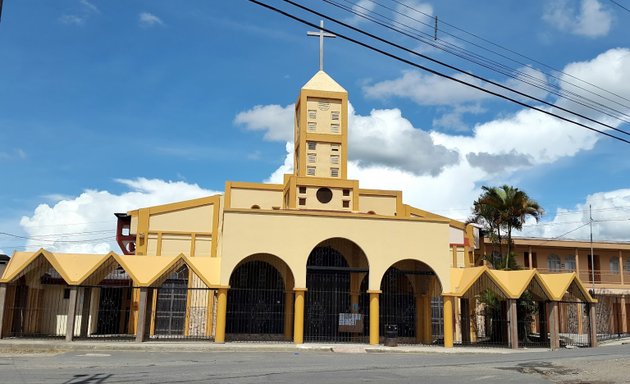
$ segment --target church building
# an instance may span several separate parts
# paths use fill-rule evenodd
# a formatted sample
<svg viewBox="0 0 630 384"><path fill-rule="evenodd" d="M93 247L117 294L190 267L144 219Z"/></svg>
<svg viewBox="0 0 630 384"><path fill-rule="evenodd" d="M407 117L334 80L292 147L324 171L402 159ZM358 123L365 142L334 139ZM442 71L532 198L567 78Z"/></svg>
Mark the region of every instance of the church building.
<svg viewBox="0 0 630 384"><path fill-rule="evenodd" d="M53 336L72 338L130 338L138 341L195 338L222 343L228 341L347 342L379 344L389 335L404 343L442 344L446 347L489 340L492 332L495 338L515 348L519 343L517 300L526 292L540 305L535 327L544 345L558 346L558 305L567 300L583 303L587 325L595 303L574 273L544 275L535 270L501 272L475 265L475 249L480 247L478 228L404 204L402 191L362 189L359 180L348 179L348 92L321 69L301 89L295 105L294 132L294 172L285 175L282 185L228 181L223 194L118 213L117 239L123 254L83 255L53 253L44 250L14 253L0 280L0 337ZM501 303L501 325L482 319L486 304L479 296L490 289ZM586 325L581 330L595 342Z"/></svg>

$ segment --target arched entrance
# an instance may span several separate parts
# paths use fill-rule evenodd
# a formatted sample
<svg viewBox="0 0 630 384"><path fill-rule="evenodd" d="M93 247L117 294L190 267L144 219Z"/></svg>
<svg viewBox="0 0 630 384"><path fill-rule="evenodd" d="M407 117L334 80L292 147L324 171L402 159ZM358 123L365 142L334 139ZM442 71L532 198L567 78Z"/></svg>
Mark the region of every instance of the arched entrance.
<svg viewBox="0 0 630 384"><path fill-rule="evenodd" d="M304 337L305 341L344 342L367 342L368 334L368 316L369 311L368 300L366 293L369 269L367 259L363 251L354 242L341 238L333 238L320 243L311 251L307 263Z"/></svg>
<svg viewBox="0 0 630 384"><path fill-rule="evenodd" d="M276 257L271 255L256 255L246 259L235 268L230 278L230 288L228 292L226 327L226 338L231 341L242 340L289 341L292 337L293 277L287 265Z"/></svg>
<svg viewBox="0 0 630 384"><path fill-rule="evenodd" d="M390 267L383 276L380 287L382 293L379 296L379 315L380 335L384 337L386 328L396 326L399 343L420 343L431 344L440 337L440 313L435 310L439 309L441 289L434 272L430 267L421 262L413 260L403 260Z"/></svg>

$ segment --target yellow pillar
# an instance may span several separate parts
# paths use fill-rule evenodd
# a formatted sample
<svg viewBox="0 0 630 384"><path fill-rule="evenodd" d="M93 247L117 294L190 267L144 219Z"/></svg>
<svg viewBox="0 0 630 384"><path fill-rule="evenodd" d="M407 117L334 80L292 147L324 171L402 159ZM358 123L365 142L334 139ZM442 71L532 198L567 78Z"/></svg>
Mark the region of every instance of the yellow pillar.
<svg viewBox="0 0 630 384"><path fill-rule="evenodd" d="M453 333L454 329L453 324L453 296L443 296L444 306L443 314L444 318L444 348L453 348Z"/></svg>
<svg viewBox="0 0 630 384"><path fill-rule="evenodd" d="M294 298L293 292L287 291L285 292L284 319L284 337L285 341L291 341L293 334L293 302Z"/></svg>
<svg viewBox="0 0 630 384"><path fill-rule="evenodd" d="M295 294L294 317L294 325L293 329L294 333L294 344L303 344L304 315L304 294L307 288L294 288Z"/></svg>
<svg viewBox="0 0 630 384"><path fill-rule="evenodd" d="M216 322L215 343L225 343L225 335L227 308L227 292L228 288L218 288L218 294L217 309Z"/></svg>
<svg viewBox="0 0 630 384"><path fill-rule="evenodd" d="M415 299L416 301L416 322L415 327L416 339L416 343L423 343L424 341L423 335L424 329L424 321L425 321L424 317L423 295L416 295Z"/></svg>
<svg viewBox="0 0 630 384"><path fill-rule="evenodd" d="M372 345L376 345L380 344L379 325L379 294L382 292L379 290L377 291L368 291L370 298L370 312L369 343Z"/></svg>

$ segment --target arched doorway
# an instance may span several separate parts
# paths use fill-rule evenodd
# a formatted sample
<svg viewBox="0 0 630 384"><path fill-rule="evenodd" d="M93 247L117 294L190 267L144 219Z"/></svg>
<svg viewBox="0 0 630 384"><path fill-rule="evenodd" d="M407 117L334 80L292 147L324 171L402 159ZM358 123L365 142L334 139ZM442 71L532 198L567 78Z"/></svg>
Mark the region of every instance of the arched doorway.
<svg viewBox="0 0 630 384"><path fill-rule="evenodd" d="M333 238L325 241L317 245L311 252L308 259L306 280L307 290L305 297L305 314L304 337L305 341L336 342L366 342L369 335L368 330L368 317L369 309L366 293L369 269L367 259L363 251L354 242L341 238Z"/></svg>
<svg viewBox="0 0 630 384"><path fill-rule="evenodd" d="M397 330L398 342L403 343L420 343L431 344L436 340L440 339L442 333L441 326L440 296L441 292L440 285L434 272L427 264L414 260L403 260L392 265L386 272L381 280L379 300L379 314L380 336L385 335L385 331L388 326L395 326Z"/></svg>
<svg viewBox="0 0 630 384"><path fill-rule="evenodd" d="M291 340L292 330L293 278L285 263L274 256L268 255L257 255L246 259L237 266L230 277L230 288L228 292L226 327L227 340L235 341L239 340L270 341ZM283 269L283 273L278 268Z"/></svg>

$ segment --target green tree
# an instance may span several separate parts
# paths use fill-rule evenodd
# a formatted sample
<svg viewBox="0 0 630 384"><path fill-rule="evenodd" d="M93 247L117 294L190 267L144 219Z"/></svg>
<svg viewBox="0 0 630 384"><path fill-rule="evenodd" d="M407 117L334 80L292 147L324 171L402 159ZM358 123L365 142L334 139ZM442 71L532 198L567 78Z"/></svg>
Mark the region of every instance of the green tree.
<svg viewBox="0 0 630 384"><path fill-rule="evenodd" d="M492 249L494 253L498 245L498 251L503 260L503 269L514 269L514 259L510 260L513 253L513 247L512 234L514 230L521 230L527 218L531 217L538 221L544 212L540 205L523 191L511 186L504 185L499 187L482 187L483 192L473 204L473 213L469 221L482 225L488 234L492 242ZM505 239L507 249L504 255L503 251L503 243Z"/></svg>

